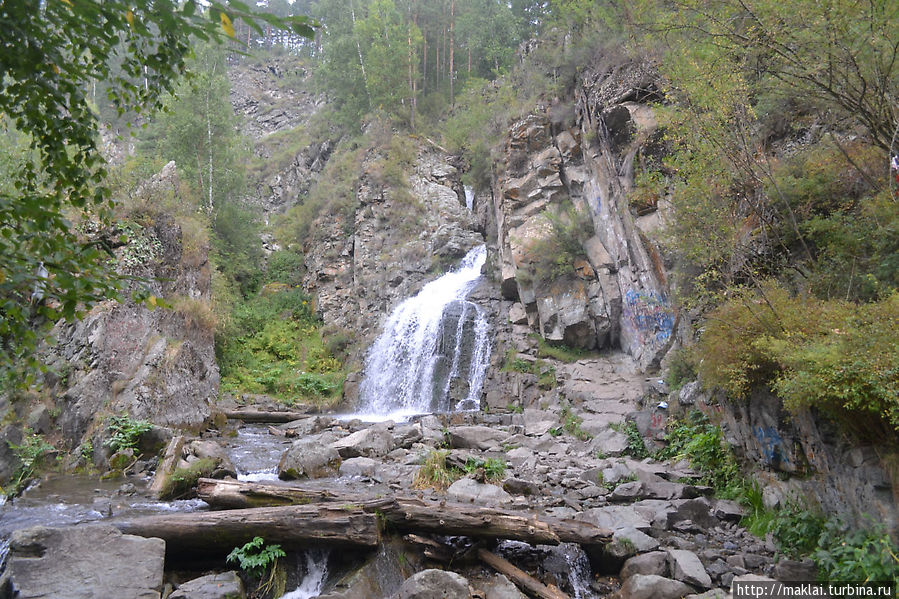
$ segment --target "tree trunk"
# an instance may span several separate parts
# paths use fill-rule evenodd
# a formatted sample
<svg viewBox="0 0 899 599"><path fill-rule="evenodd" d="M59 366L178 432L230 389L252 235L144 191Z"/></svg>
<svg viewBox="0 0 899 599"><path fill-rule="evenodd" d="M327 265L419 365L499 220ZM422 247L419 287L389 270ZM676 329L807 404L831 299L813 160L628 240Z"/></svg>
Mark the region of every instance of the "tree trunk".
<svg viewBox="0 0 899 599"><path fill-rule="evenodd" d="M212 552L230 549L248 542L256 536L262 537L268 542L296 546L311 543L375 547L380 541L378 517L374 514L364 512L357 506L324 505L299 505L213 512L197 512L148 516L112 523L124 533L140 536L161 538L174 549Z"/></svg>
<svg viewBox="0 0 899 599"><path fill-rule="evenodd" d="M227 418L252 423L285 423L309 417L310 413L297 411L291 412L273 412L261 410L247 409L239 410L226 410L222 412Z"/></svg>
<svg viewBox="0 0 899 599"><path fill-rule="evenodd" d="M547 587L503 558L483 549L478 549L478 556L488 565L507 577L520 588L528 592L528 594L544 599L569 599L568 595L556 588Z"/></svg>
<svg viewBox="0 0 899 599"><path fill-rule="evenodd" d="M176 435L169 441L162 459L157 467L153 480L148 490L157 498L160 496L168 476L174 471L175 467L179 460L184 443L184 437L181 435Z"/></svg>
<svg viewBox="0 0 899 599"><path fill-rule="evenodd" d="M449 41L449 72L450 94L450 106L454 106L454 25L455 0L451 0L450 7L450 18Z"/></svg>
<svg viewBox="0 0 899 599"><path fill-rule="evenodd" d="M230 508L243 508L290 503L303 504L313 501L328 501L344 504L361 505L364 511L379 514L397 529L414 532L432 532L436 534L511 539L544 544L556 544L560 542L571 542L587 546L603 546L610 541L612 532L585 522L553 519L530 513L482 507L476 505L444 502L432 502L406 497L375 499L353 495L339 495L315 489L305 489L300 486L241 482L228 480L200 479L198 486L198 496L213 507Z"/></svg>

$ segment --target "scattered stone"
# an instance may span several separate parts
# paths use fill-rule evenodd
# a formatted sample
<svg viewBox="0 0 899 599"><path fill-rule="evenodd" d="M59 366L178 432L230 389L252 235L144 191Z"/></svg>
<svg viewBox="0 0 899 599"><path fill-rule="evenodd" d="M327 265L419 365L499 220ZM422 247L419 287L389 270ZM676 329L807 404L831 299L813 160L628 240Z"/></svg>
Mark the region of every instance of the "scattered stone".
<svg viewBox="0 0 899 599"><path fill-rule="evenodd" d="M637 481L620 484L614 489L609 498L610 501L615 501L619 502L632 501L642 496L644 483Z"/></svg>
<svg viewBox="0 0 899 599"><path fill-rule="evenodd" d="M774 565L773 575L777 580L785 582L797 582L817 580L817 568L815 564L810 558L802 561L783 559Z"/></svg>
<svg viewBox="0 0 899 599"><path fill-rule="evenodd" d="M499 505L513 503L513 497L501 488L496 485L481 483L469 478L463 478L453 483L447 490L447 498L456 501L467 503L475 503L485 505Z"/></svg>
<svg viewBox="0 0 899 599"><path fill-rule="evenodd" d="M672 549L668 550L669 560L672 576L676 579L698 587L707 589L712 586L710 577L696 554L690 551Z"/></svg>
<svg viewBox="0 0 899 599"><path fill-rule="evenodd" d="M600 453L606 456L615 457L623 455L628 446L627 436L620 432L607 428L598 434L593 440L590 445L591 450L595 453Z"/></svg>
<svg viewBox="0 0 899 599"><path fill-rule="evenodd" d="M503 483L503 489L509 493L515 495L538 495L540 491L539 485L534 482L517 478L507 478Z"/></svg>
<svg viewBox="0 0 899 599"><path fill-rule="evenodd" d="M457 573L434 569L428 569L420 572L406 579L393 599L471 599L467 580Z"/></svg>
<svg viewBox="0 0 899 599"><path fill-rule="evenodd" d="M692 589L682 582L654 575L635 574L628 578L615 596L619 599L679 599L690 593Z"/></svg>
<svg viewBox="0 0 899 599"><path fill-rule="evenodd" d="M183 584L169 596L169 599L242 599L246 597L242 581L234 570L223 573L207 575L190 581Z"/></svg>
<svg viewBox="0 0 899 599"><path fill-rule="evenodd" d="M381 464L379 461L366 457L354 457L341 462L338 472L342 476L354 476L370 478L375 478Z"/></svg>
<svg viewBox="0 0 899 599"><path fill-rule="evenodd" d="M599 508L593 508L585 511L579 514L576 519L583 521L589 522L601 528L616 530L632 527L642 531L647 531L651 528L649 522L635 510L633 506L607 506Z"/></svg>
<svg viewBox="0 0 899 599"><path fill-rule="evenodd" d="M637 574L648 575L667 576L669 572L668 563L668 554L664 551L652 551L629 558L624 564L620 572L620 578L625 579Z"/></svg>
<svg viewBox="0 0 899 599"><path fill-rule="evenodd" d="M527 599L527 597L519 591L517 587L502 574L496 574L483 584L485 594L484 599Z"/></svg>
<svg viewBox="0 0 899 599"><path fill-rule="evenodd" d="M71 599L92 599L96 597L114 597L118 599L158 599L163 586L163 570L165 543L160 539L124 535L112 526L103 523L63 528L52 528L40 526L16 531L11 535L8 561L0 585L0 589L8 589L11 596L21 599L56 597Z"/></svg>

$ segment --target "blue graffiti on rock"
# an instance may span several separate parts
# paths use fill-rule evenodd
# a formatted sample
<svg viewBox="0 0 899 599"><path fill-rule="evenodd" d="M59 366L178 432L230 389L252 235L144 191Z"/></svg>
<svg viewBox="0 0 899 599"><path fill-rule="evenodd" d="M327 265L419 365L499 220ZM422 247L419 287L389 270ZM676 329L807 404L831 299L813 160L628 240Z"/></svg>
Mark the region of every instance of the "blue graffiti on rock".
<svg viewBox="0 0 899 599"><path fill-rule="evenodd" d="M674 312L665 294L652 291L639 291L630 289L625 293L623 311L623 316L635 333L640 342L645 345L653 342L661 344L667 342L672 335L675 323L675 317Z"/></svg>

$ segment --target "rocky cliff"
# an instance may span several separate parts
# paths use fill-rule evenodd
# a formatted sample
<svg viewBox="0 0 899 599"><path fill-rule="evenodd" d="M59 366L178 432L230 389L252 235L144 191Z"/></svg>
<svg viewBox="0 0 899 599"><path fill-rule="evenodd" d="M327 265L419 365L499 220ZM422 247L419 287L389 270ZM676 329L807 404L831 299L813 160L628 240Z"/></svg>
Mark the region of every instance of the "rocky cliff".
<svg viewBox="0 0 899 599"><path fill-rule="evenodd" d="M644 231L652 219L638 220L628 201L627 193L633 186L633 161L638 152L647 152L657 128L650 107L641 102L651 97L656 76L647 64L631 63L615 68L586 70L578 88L574 105L561 102L537 107L530 115L512 125L493 192L495 223L499 248L503 297L516 301L509 311L514 322L526 322L546 340L583 349L623 348L644 368L656 367L671 343L676 314L668 298L665 272L659 253ZM562 247L570 256L546 256L547 251L559 247L559 228L579 236L579 248ZM545 261L556 259L569 261L554 270Z"/></svg>
<svg viewBox="0 0 899 599"><path fill-rule="evenodd" d="M97 306L75 325L57 324L52 334L57 343L46 351L50 370L46 380L61 409L59 420L65 438L74 445L112 414L124 414L166 426L198 426L207 418L218 391L219 375L214 353L208 251L206 240L191 237L173 217L152 208L165 196L179 193L175 163L171 163L136 192L138 207L111 237L127 240L115 250L119 273L133 278L120 302L108 301ZM173 309L156 309L153 302L137 303L131 296L137 289L169 303Z"/></svg>

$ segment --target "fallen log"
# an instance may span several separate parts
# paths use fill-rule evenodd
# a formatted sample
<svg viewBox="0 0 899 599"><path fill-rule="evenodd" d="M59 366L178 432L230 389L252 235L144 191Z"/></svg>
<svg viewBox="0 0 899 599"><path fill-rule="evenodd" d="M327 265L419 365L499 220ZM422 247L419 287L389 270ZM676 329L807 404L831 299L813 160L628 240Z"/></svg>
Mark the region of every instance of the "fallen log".
<svg viewBox="0 0 899 599"><path fill-rule="evenodd" d="M214 507L230 509L316 502L335 502L347 504L359 504L367 513L376 513L397 530L412 532L430 532L435 534L511 539L541 544L556 544L560 542L571 542L587 546L604 545L611 541L611 531L584 522L557 520L530 513L490 508L474 505L403 497L376 499L305 488L301 486L241 482L230 480L202 479L198 482L198 496Z"/></svg>
<svg viewBox="0 0 899 599"><path fill-rule="evenodd" d="M301 412L271 411L248 409L241 409L239 410L225 410L221 412L227 418L250 423L285 423L309 417L310 413Z"/></svg>
<svg viewBox="0 0 899 599"><path fill-rule="evenodd" d="M175 435L169 442L162 458L155 472L154 477L149 489L153 496L159 498L165 486L167 479L175 469L177 463L181 456L182 449L184 444L184 437L181 435Z"/></svg>
<svg viewBox="0 0 899 599"><path fill-rule="evenodd" d="M300 487L265 484L201 478L197 484L198 497L214 507L224 509L234 509L264 507L284 505L302 505L332 502L352 503L357 499L345 496L340 497L326 490L305 489Z"/></svg>
<svg viewBox="0 0 899 599"><path fill-rule="evenodd" d="M158 537L181 550L188 548L207 551L228 550L252 540L257 535L269 542L295 546L315 542L340 545L376 547L380 540L378 519L376 515L364 512L359 505L328 504L272 507L211 512L199 512L146 516L112 523L124 533L145 537Z"/></svg>
<svg viewBox="0 0 899 599"><path fill-rule="evenodd" d="M478 555L481 560L498 572L504 575L520 588L528 593L541 599L569 599L568 595L556 588L546 586L541 583L503 558L491 552L484 549L478 549Z"/></svg>

